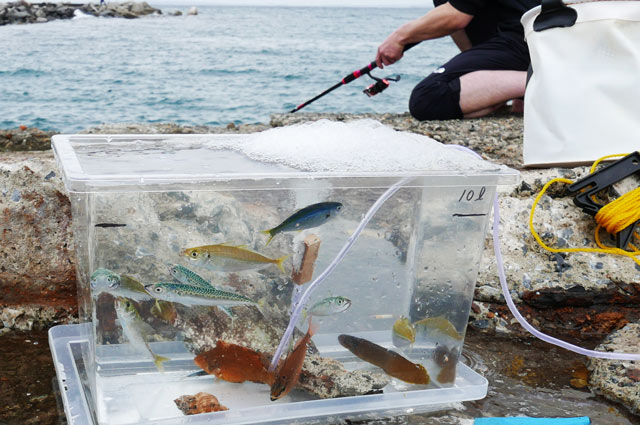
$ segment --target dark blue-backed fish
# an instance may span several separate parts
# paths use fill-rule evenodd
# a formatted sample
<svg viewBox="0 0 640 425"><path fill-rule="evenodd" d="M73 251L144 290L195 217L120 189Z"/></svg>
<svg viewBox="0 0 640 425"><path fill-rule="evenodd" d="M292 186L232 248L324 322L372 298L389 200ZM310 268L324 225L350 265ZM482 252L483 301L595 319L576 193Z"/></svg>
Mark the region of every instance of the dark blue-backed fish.
<svg viewBox="0 0 640 425"><path fill-rule="evenodd" d="M271 229L260 231L263 233L270 236L269 240L265 246L269 244L275 235L282 232L301 230L307 229L319 226L336 216L342 209L343 205L338 202L323 202L310 205L296 212L277 226Z"/></svg>

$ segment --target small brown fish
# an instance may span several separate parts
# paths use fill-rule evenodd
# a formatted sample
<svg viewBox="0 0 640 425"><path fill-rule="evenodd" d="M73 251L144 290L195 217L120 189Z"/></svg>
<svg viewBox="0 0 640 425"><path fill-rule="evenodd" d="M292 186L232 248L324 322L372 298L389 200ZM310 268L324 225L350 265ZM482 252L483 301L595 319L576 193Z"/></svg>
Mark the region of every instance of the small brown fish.
<svg viewBox="0 0 640 425"><path fill-rule="evenodd" d="M442 368L436 378L437 381L444 384L447 383L454 383L456 376L456 370L458 355L457 349L453 347L451 349L441 345L436 348L434 355L434 362Z"/></svg>
<svg viewBox="0 0 640 425"><path fill-rule="evenodd" d="M451 383L455 382L456 374L456 362L450 362L446 366L442 368L437 377L437 381L443 384L447 383Z"/></svg>
<svg viewBox="0 0 640 425"><path fill-rule="evenodd" d="M272 385L274 378L272 373L268 372L267 367L269 360L266 356L248 348L220 340L218 340L215 348L202 353L195 357L194 361L197 365L208 373L228 382L241 383L247 380L253 382Z"/></svg>
<svg viewBox="0 0 640 425"><path fill-rule="evenodd" d="M344 334L340 334L338 338L339 343L355 355L365 361L381 368L389 375L408 383L426 385L430 383L430 378L426 370L423 365L414 363L408 360L401 355L369 341L364 339Z"/></svg>
<svg viewBox="0 0 640 425"><path fill-rule="evenodd" d="M307 351L307 346L315 332L315 326L312 324L310 316L308 330L306 334L297 344L277 372L275 381L271 386L270 400L274 401L283 397L291 391L298 381Z"/></svg>

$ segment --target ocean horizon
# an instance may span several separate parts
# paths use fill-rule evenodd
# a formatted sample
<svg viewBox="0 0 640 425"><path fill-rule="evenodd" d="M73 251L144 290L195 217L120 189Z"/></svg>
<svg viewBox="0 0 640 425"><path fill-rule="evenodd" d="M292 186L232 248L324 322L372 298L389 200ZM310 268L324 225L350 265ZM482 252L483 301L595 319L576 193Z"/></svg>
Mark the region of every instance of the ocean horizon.
<svg viewBox="0 0 640 425"><path fill-rule="evenodd" d="M194 6L224 6L257 7L327 7L350 8L424 8L426 3L422 0L154 0L152 6L156 7L173 6L177 7ZM426 8L432 8L428 4Z"/></svg>
<svg viewBox="0 0 640 425"><path fill-rule="evenodd" d="M345 75L364 66L374 59L377 46L398 26L427 12L430 8L297 7L293 6L198 6L198 16L168 16L174 10L187 11L190 6L157 4L164 14L134 20L83 16L40 24L0 26L0 38L3 42L4 59L0 64L0 128L13 128L23 125L64 133L73 133L104 123L151 123L170 122L183 125L215 125L266 123L272 113L284 113L340 81ZM405 58L392 66L372 73L380 78L400 74L401 80L371 99L361 92L374 81L365 76L333 92L305 108L301 112L402 113L407 111L408 98L413 86L457 52L452 40L445 38L423 43L405 54Z"/></svg>

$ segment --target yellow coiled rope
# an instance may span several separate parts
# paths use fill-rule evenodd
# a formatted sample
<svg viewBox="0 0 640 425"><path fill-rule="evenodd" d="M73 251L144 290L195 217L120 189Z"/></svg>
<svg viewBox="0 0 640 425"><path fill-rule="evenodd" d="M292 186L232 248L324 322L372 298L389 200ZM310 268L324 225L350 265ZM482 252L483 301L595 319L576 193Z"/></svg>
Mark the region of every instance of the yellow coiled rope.
<svg viewBox="0 0 640 425"><path fill-rule="evenodd" d="M565 178L555 178L546 183L543 188L535 199L530 212L529 223L529 227L533 236L540 245L549 252L557 253L564 252L584 252L603 253L626 256L630 258L640 266L640 259L636 257L640 255L640 251L633 245L629 244L633 251L628 251L615 247L606 246L600 241L599 234L601 227L611 234L615 234L636 222L640 219L640 187L633 190L621 196L617 199L603 206L594 217L597 224L595 231L595 240L599 248L572 248L560 249L552 248L546 245L535 230L533 224L533 219L536 206L548 188L553 184L559 182L570 184L575 182ZM594 162L591 168L591 173L593 173L600 162L610 158L626 156L628 154L618 154L606 156ZM638 234L634 233L635 238L639 238Z"/></svg>

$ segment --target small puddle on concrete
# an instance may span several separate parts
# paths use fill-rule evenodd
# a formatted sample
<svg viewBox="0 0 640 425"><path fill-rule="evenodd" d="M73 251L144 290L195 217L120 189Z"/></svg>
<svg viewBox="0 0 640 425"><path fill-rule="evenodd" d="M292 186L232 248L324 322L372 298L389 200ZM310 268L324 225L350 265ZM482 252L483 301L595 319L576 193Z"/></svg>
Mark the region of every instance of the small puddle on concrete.
<svg viewBox="0 0 640 425"><path fill-rule="evenodd" d="M631 415L622 407L590 393L587 388L577 389L570 385L580 386L587 378L586 358L533 339L523 340L484 335L470 328L465 339L464 361L472 368L487 378L489 382L489 391L486 399L462 403L455 403L450 410L426 414L416 414L387 419L360 421L343 420L342 424L376 425L395 424L472 425L475 417L502 416L560 417L581 416L591 416L592 424L631 425L640 425L640 417ZM48 343L46 331L19 332L13 331L0 336L0 424L66 424L66 419L56 400L55 372Z"/></svg>
<svg viewBox="0 0 640 425"><path fill-rule="evenodd" d="M465 339L463 361L490 381L487 397L481 400L454 404L451 410L426 414L416 414L390 419L367 421L345 421L350 424L367 425L473 425L473 418L482 417L526 416L537 417L568 417L589 416L593 425L640 425L640 417L632 415L623 407L591 393L585 385L589 373L586 368L587 358L534 339L516 339L487 335L470 328Z"/></svg>
<svg viewBox="0 0 640 425"><path fill-rule="evenodd" d="M520 340L497 337L488 337L472 331L465 341L464 357L469 365L484 376L489 382L489 391L486 399L465 403L466 409L460 412L466 417L508 416L556 417L589 416L593 424L640 425L640 418L631 414L623 407L591 393L586 385L588 379L587 358L535 339Z"/></svg>

